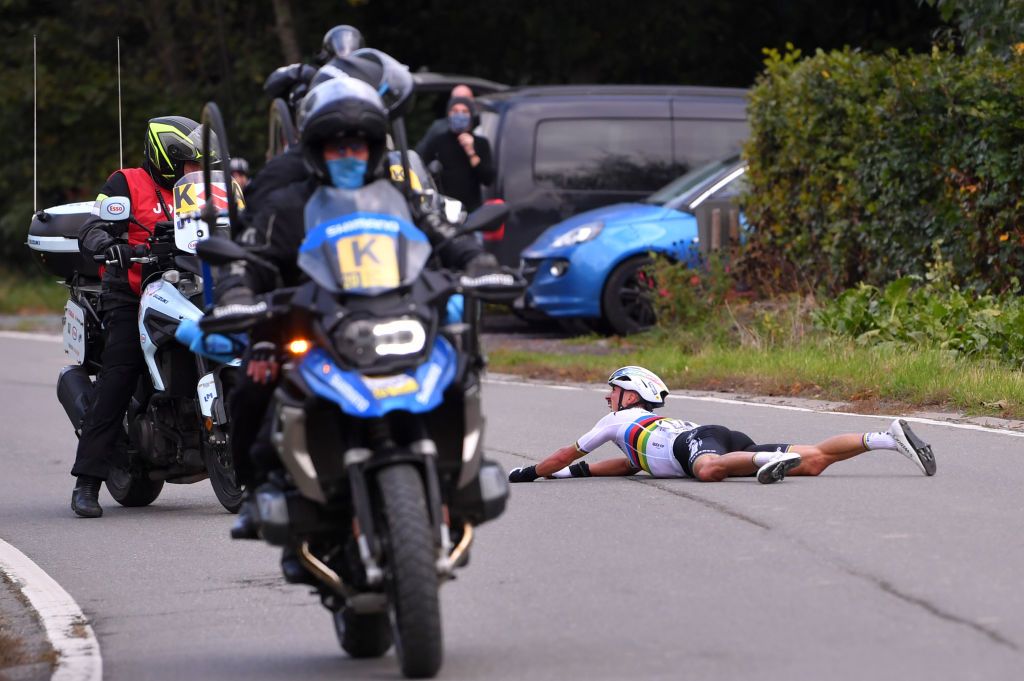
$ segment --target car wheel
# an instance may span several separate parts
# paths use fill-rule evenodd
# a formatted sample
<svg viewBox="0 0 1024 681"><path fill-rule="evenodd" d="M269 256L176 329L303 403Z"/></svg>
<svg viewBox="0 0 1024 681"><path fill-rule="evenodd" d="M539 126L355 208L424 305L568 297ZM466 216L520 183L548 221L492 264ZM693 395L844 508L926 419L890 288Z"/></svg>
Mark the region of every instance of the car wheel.
<svg viewBox="0 0 1024 681"><path fill-rule="evenodd" d="M655 288L650 268L654 261L650 257L643 255L628 259L615 268L606 281L602 295L602 307L603 321L609 332L619 335L625 335L642 331L651 327L656 323L653 295Z"/></svg>

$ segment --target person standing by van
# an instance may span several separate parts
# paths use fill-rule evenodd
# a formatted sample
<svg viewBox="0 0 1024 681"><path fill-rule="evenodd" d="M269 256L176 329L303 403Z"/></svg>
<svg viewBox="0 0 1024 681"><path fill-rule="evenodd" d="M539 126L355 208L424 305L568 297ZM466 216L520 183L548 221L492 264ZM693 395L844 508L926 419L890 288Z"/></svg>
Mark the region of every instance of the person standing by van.
<svg viewBox="0 0 1024 681"><path fill-rule="evenodd" d="M472 124L475 114L475 104L472 98L461 96L452 96L447 103L447 130L433 136L427 135L416 149L427 166L436 160L442 165L436 176L442 193L462 202L466 211L472 211L482 204L481 186L492 184L495 175L490 146L487 139L472 132Z"/></svg>

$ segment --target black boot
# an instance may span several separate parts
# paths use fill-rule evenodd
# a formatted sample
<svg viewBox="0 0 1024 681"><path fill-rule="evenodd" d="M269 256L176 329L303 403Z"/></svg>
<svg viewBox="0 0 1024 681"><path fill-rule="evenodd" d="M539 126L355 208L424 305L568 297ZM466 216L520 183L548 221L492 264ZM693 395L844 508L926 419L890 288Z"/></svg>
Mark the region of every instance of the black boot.
<svg viewBox="0 0 1024 681"><path fill-rule="evenodd" d="M281 560L281 568L286 582L294 584L301 584L316 585L318 580L310 573L302 563L295 549L289 546L283 548Z"/></svg>
<svg viewBox="0 0 1024 681"><path fill-rule="evenodd" d="M255 505L255 499L250 496L242 502L237 515L235 521L230 530L230 535L232 539L258 539L258 531L259 527Z"/></svg>
<svg viewBox="0 0 1024 681"><path fill-rule="evenodd" d="M98 493L103 480L91 476L83 475L77 477L76 484L73 492L71 505L73 512L82 517L94 518L102 516L103 511L98 501Z"/></svg>

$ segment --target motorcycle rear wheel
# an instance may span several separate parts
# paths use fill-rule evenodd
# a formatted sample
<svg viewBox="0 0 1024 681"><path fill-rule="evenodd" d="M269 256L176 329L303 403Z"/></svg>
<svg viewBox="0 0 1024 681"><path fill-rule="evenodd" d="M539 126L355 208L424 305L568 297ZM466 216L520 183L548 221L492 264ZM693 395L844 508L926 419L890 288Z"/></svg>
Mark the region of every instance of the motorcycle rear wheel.
<svg viewBox="0 0 1024 681"><path fill-rule="evenodd" d="M443 651L438 578L435 565L436 551L426 503L423 482L416 468L408 464L396 464L383 469L376 475L385 512L382 530L385 546L387 582L396 652L402 672L407 678L429 678L436 675L442 663Z"/></svg>
<svg viewBox="0 0 1024 681"><path fill-rule="evenodd" d="M105 483L108 491L112 498L121 505L127 507L140 507L150 505L159 495L165 483L161 480L154 481L139 473L133 473L129 469L119 468L112 468Z"/></svg>
<svg viewBox="0 0 1024 681"><path fill-rule="evenodd" d="M342 649L353 658L361 659L382 657L391 647L393 642L390 619L387 612L358 614L346 608L334 613L335 630Z"/></svg>
<svg viewBox="0 0 1024 681"><path fill-rule="evenodd" d="M204 447L203 456L211 485L218 500L229 513L237 513L242 503L243 493L242 489L230 460L230 452L219 453L212 447Z"/></svg>

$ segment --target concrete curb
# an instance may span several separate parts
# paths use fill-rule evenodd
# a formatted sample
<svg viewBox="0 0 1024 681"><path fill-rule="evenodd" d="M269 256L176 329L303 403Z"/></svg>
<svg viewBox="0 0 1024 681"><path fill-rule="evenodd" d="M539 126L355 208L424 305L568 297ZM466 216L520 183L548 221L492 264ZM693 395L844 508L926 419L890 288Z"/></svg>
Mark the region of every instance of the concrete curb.
<svg viewBox="0 0 1024 681"><path fill-rule="evenodd" d="M98 642L91 626L74 599L52 578L17 548L0 539L0 570L15 584L37 613L51 644L59 657L51 681L101 681L103 676L103 665Z"/></svg>

